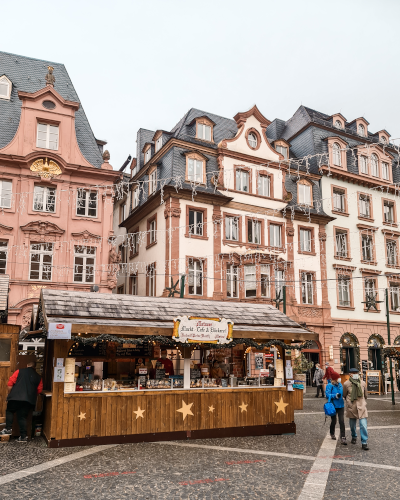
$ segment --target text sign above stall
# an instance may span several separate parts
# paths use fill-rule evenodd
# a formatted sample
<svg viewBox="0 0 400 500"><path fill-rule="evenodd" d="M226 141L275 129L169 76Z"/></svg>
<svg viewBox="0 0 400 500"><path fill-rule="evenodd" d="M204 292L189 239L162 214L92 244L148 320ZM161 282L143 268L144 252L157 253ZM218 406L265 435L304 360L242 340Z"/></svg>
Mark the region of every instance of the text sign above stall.
<svg viewBox="0 0 400 500"><path fill-rule="evenodd" d="M48 333L47 338L50 339L71 339L71 324L63 323L49 323L48 329Z"/></svg>
<svg viewBox="0 0 400 500"><path fill-rule="evenodd" d="M194 317L181 316L174 319L173 338L184 343L202 343L227 344L231 342L233 338L232 334L233 330L233 322L224 318L211 318L213 319Z"/></svg>

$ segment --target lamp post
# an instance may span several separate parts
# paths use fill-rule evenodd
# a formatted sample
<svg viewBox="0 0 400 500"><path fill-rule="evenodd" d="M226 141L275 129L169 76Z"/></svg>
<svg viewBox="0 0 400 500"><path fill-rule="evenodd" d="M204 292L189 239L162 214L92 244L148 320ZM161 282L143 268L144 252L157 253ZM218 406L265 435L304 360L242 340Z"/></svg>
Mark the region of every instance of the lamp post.
<svg viewBox="0 0 400 500"><path fill-rule="evenodd" d="M391 343L390 336L390 327L389 306L389 292L387 288L386 287L385 292L386 311L387 321L387 331L388 341L389 347ZM395 405L394 387L393 382L392 364L392 360L390 356L389 358L390 374L391 386L392 400L392 404Z"/></svg>

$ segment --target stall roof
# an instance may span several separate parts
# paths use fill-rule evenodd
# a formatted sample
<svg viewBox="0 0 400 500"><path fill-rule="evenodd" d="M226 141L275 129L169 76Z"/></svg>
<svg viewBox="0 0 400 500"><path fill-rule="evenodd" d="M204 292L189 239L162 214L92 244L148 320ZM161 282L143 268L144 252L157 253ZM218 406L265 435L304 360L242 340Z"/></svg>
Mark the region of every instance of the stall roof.
<svg viewBox="0 0 400 500"><path fill-rule="evenodd" d="M59 290L41 289L41 304L46 328L50 322L72 323L72 333L104 333L130 335L172 335L173 319L178 316L190 316L211 318L224 317L234 322L233 336L237 338L275 338L301 340L315 340L317 335L303 328L273 306L261 304L222 301L138 296L87 292L74 292Z"/></svg>

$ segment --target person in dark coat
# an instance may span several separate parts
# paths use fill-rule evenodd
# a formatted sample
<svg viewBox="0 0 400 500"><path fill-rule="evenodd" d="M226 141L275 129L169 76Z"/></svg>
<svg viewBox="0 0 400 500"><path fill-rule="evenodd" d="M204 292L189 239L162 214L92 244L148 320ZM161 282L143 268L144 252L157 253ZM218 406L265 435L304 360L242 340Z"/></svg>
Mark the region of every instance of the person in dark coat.
<svg viewBox="0 0 400 500"><path fill-rule="evenodd" d="M36 371L34 362L29 362L26 368L18 370L11 376L8 382L8 391L6 415L6 427L1 432L1 434L11 435L14 413L16 413L20 431L20 436L17 442L27 442L27 417L30 410L33 410L36 404L37 395L41 393L43 388L42 380L40 376Z"/></svg>

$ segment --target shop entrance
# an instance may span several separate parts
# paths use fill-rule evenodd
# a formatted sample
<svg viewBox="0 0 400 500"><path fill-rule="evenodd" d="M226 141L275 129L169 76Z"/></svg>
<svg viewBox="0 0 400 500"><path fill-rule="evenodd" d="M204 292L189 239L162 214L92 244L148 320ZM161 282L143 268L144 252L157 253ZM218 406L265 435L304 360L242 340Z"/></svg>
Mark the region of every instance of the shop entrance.
<svg viewBox="0 0 400 500"><path fill-rule="evenodd" d="M351 368L359 368L358 364L360 357L359 345L357 337L351 333L345 333L341 338L339 342L340 348L340 357L341 369L343 374L348 374Z"/></svg>
<svg viewBox="0 0 400 500"><path fill-rule="evenodd" d="M305 349L303 352L308 362L313 362L313 367L306 372L306 386L313 386L313 381L314 375L316 368L316 364L321 362L320 347L317 342L313 341L312 340L312 344L309 349Z"/></svg>
<svg viewBox="0 0 400 500"><path fill-rule="evenodd" d="M383 355L382 357L383 351L384 339L379 335L372 335L368 340L368 358L371 363L372 369L379 370L383 372L384 364Z"/></svg>

